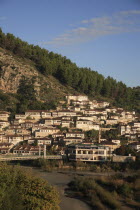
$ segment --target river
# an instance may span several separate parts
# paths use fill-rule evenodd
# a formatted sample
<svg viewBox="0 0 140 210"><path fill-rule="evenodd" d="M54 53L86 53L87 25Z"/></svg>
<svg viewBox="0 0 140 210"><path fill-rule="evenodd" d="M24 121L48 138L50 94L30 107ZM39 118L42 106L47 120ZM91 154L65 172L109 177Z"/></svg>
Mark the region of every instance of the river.
<svg viewBox="0 0 140 210"><path fill-rule="evenodd" d="M32 168L32 171L35 175L46 180L52 185L56 187L60 194L60 198L61 200L60 205L60 209L63 210L92 210L92 208L84 202L78 199L69 197L67 195L65 192L65 190L68 186L67 185L73 178L75 175L75 173L60 173L55 171L51 172L45 172L41 170L36 168ZM30 168L31 170L31 167L29 167Z"/></svg>
<svg viewBox="0 0 140 210"><path fill-rule="evenodd" d="M60 201L61 199L60 205L60 209L63 210L92 210L92 208L87 204L81 200L74 198L68 197L65 190L68 188L68 183L76 176L90 176L94 177L103 176L108 176L116 174L116 172L106 172L98 173L82 171L74 172L76 171L63 171L59 172L55 171L51 172L46 172L38 168L31 167L21 166L24 170L31 170L32 174L38 177L42 178L46 180L52 185L56 187L60 195ZM130 174L127 172L122 172L123 174L128 176ZM132 208L122 208L126 210L131 209ZM134 173L130 173L131 176Z"/></svg>

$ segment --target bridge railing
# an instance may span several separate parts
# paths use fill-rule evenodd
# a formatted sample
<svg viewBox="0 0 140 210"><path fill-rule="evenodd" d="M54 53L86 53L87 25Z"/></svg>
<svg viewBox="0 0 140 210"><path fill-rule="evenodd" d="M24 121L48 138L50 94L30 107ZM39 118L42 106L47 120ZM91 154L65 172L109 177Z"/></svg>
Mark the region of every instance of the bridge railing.
<svg viewBox="0 0 140 210"><path fill-rule="evenodd" d="M60 160L63 158L61 155L47 155L44 157L45 156L33 155L12 155L14 156L10 155L0 155L0 161L5 161L20 160L30 160L42 158L47 159L51 159L49 160L53 159L51 160L55 159Z"/></svg>

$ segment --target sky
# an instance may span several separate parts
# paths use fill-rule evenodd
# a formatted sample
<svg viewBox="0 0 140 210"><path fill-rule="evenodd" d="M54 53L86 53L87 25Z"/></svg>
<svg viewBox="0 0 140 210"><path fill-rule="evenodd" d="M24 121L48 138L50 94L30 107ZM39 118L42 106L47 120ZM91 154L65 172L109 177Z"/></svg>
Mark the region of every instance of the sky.
<svg viewBox="0 0 140 210"><path fill-rule="evenodd" d="M65 56L80 67L87 67L107 77L112 77L118 81L121 81L130 87L140 86L140 0L0 0L0 26L4 33L11 33L25 41L31 44L38 45L48 50Z"/></svg>

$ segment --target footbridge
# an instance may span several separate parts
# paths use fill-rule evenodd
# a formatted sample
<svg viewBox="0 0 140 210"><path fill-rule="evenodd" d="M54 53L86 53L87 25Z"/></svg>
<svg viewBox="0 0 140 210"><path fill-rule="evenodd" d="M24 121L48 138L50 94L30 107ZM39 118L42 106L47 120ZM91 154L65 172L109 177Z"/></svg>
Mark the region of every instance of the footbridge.
<svg viewBox="0 0 140 210"><path fill-rule="evenodd" d="M25 155L27 156L23 155L18 156L20 155L0 155L0 162L8 161L12 161L25 160L34 160L42 158L42 159L55 160L62 160L63 158L63 156L61 155L48 155L44 156L34 155Z"/></svg>

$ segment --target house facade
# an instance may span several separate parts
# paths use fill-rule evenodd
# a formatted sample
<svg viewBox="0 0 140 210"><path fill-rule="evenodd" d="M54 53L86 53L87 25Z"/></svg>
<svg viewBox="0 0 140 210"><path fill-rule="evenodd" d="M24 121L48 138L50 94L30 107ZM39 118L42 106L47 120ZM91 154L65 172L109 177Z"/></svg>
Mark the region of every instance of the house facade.
<svg viewBox="0 0 140 210"><path fill-rule="evenodd" d="M75 145L69 145L68 148L68 156L69 160L73 161L77 161L92 162L101 162L108 161L111 155L111 153L109 147L96 145L92 144L77 144Z"/></svg>

